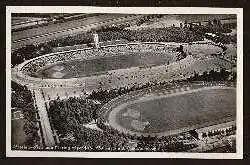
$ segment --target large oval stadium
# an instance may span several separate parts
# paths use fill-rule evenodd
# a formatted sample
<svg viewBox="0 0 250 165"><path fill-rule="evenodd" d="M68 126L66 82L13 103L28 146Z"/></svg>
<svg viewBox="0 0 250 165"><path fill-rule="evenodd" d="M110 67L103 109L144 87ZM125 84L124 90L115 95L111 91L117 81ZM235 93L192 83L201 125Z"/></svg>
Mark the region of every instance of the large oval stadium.
<svg viewBox="0 0 250 165"><path fill-rule="evenodd" d="M177 43L131 43L115 45L110 45L104 46L98 49L89 48L56 53L41 56L27 61L19 65L13 69L13 78L22 83L42 87L46 87L55 86L62 87L85 86L87 91L96 89L101 81L103 89L115 87L131 85L135 82L142 83L159 80L179 79L190 77L195 72L203 73L205 71L216 70L220 70L220 68L225 68L227 69L231 67L230 62L220 58L216 58L211 55L223 53L222 49L218 46L211 43L202 42L198 43L183 44ZM184 59L179 61L177 60L180 53L177 50L180 45L184 46L184 51L189 55ZM132 82L124 82L123 80L128 78L128 74L135 74L130 81Z"/></svg>

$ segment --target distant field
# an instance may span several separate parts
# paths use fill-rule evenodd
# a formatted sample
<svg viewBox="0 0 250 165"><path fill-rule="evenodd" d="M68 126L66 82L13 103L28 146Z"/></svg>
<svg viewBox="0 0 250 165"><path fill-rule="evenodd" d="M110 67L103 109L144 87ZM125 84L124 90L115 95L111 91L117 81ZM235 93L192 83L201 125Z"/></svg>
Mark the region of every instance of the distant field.
<svg viewBox="0 0 250 165"><path fill-rule="evenodd" d="M142 97L135 100L129 101L119 105L112 110L109 115L109 121L112 127L125 132L136 133L147 135L151 135L155 134L160 135L170 134L183 129L187 129L191 127L199 128L200 127L217 124L234 120L236 116L236 92L235 88L229 88L225 89L220 88L216 89L212 89L202 90L190 93L177 94L170 97L159 97L159 93L154 93L149 96L146 99ZM167 95L168 91L164 93Z"/></svg>
<svg viewBox="0 0 250 165"><path fill-rule="evenodd" d="M57 38L61 38L63 37L75 35L87 32L104 25L110 24L114 24L124 22L130 21L141 17L140 15L138 16L133 16L125 18L124 16L127 16L127 14L108 14L104 15L96 16L86 18L69 21L63 22L64 23L51 24L47 26L43 26L39 28L35 28L17 32L13 32L12 35L12 51L14 51L26 45L32 44L35 45L54 40Z"/></svg>
<svg viewBox="0 0 250 165"><path fill-rule="evenodd" d="M76 27L84 26L89 24L96 23L109 20L112 19L114 19L125 16L125 14L111 14L113 15L108 14L106 15L102 15L89 17L80 19L63 22L61 23L51 24L47 26L45 26L41 28L35 28L17 32L12 32L12 40L17 40L23 38L30 37L47 33L56 32L54 31L59 31Z"/></svg>
<svg viewBox="0 0 250 165"><path fill-rule="evenodd" d="M110 70L123 69L133 67L143 66L146 67L154 65L159 65L173 62L173 60L174 56L169 54L164 53L150 52L143 52L137 53L129 52L127 53L122 55L118 55L109 57L105 57L88 60L86 60L78 61L80 60L68 61L49 66L37 72L36 76L38 77L51 78L62 78L67 79L65 78L83 77L88 76L97 75Z"/></svg>

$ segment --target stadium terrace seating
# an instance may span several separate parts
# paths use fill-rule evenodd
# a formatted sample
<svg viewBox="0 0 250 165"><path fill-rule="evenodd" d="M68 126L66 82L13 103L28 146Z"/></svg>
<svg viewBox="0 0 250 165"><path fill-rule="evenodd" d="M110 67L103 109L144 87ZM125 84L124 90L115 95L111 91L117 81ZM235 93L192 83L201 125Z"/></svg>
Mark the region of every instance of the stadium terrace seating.
<svg viewBox="0 0 250 165"><path fill-rule="evenodd" d="M115 54L121 52L131 52L146 51L150 51L168 53L175 53L175 52L172 47L168 47L163 44L159 44L141 43L143 44L138 43L135 43L131 44L116 45L110 46L105 46L100 49L92 49L86 48L88 49L69 51L51 54L39 57L29 61L29 62L22 67L22 71L27 74L30 75L40 69L48 65L51 65L56 63L59 62L67 61L81 59L87 59L93 57L113 56Z"/></svg>

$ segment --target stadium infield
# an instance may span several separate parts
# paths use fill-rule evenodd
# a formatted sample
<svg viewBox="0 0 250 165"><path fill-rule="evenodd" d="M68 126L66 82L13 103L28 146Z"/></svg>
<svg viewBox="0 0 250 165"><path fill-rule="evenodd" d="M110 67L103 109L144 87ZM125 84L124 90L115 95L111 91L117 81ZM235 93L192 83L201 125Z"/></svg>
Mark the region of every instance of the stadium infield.
<svg viewBox="0 0 250 165"><path fill-rule="evenodd" d="M106 115L109 125L113 128L121 132L139 136L166 136L183 132L194 129L196 129L227 122L234 121L236 117L236 88L231 87L212 86L214 87L205 87L197 89L191 89L183 88L172 90L161 90L141 95L125 101L117 100L121 103L115 105Z"/></svg>
<svg viewBox="0 0 250 165"><path fill-rule="evenodd" d="M65 79L70 78L87 77L95 75L99 75L111 70L124 69L134 67L147 67L165 64L166 63L170 63L174 62L175 56L166 53L158 52L144 52L121 52L117 54L113 55L109 57L101 57L85 60L75 60L58 63L45 67L38 71L35 75L35 77L42 77L50 79L61 79L61 78Z"/></svg>

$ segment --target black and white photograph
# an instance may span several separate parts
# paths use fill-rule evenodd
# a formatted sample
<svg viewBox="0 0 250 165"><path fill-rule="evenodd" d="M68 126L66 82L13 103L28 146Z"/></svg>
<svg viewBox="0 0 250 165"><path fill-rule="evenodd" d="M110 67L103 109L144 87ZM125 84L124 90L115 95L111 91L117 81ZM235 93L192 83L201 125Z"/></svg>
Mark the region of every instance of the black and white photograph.
<svg viewBox="0 0 250 165"><path fill-rule="evenodd" d="M224 158L241 159L243 150L243 75L242 71L243 59L243 19L242 8L143 8L89 7L15 6L9 6L6 10L6 46L7 50L6 61L6 123L7 127L6 144L7 156L13 157L17 156L60 157L155 157L178 158Z"/></svg>

